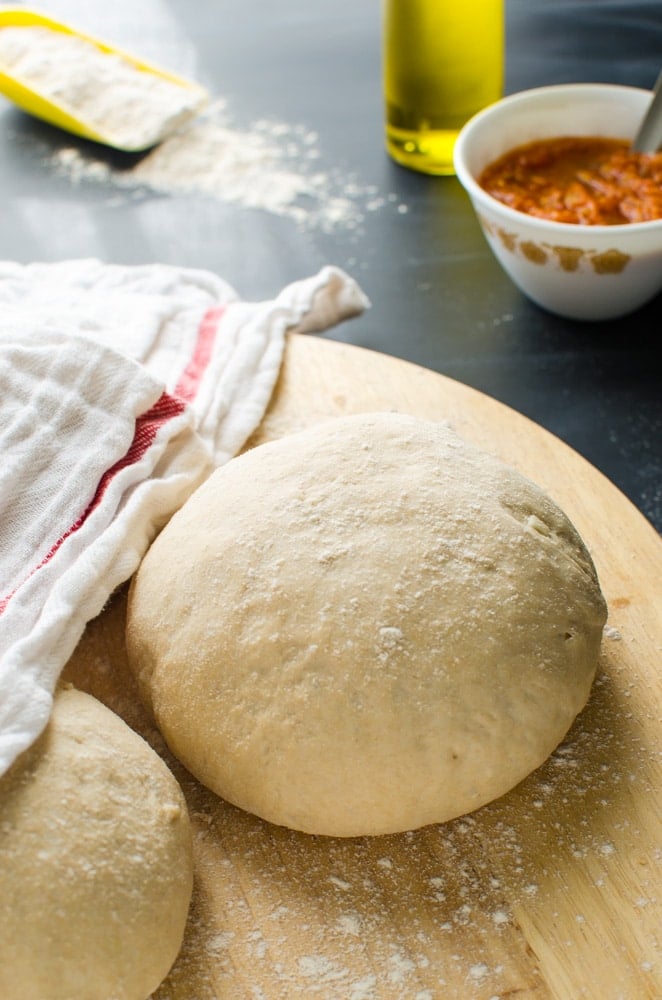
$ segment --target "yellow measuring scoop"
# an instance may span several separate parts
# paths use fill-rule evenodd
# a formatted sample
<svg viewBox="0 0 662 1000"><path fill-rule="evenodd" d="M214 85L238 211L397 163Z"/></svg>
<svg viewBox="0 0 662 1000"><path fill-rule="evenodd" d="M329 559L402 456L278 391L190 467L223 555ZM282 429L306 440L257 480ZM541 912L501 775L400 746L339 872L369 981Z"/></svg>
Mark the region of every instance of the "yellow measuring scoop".
<svg viewBox="0 0 662 1000"><path fill-rule="evenodd" d="M95 124L77 115L74 108L65 106L21 77L2 62L0 56L0 92L29 114L76 135L125 151L137 152L148 148L166 137L167 132L150 141L126 142ZM36 11L24 8L0 8L0 32L7 27L41 27L75 37L93 46L102 53L117 57L137 70L184 89L187 93L186 110L183 116L186 120L194 117L202 110L209 98L208 92L198 84L162 69L116 47ZM181 126L183 117L179 117L171 130Z"/></svg>

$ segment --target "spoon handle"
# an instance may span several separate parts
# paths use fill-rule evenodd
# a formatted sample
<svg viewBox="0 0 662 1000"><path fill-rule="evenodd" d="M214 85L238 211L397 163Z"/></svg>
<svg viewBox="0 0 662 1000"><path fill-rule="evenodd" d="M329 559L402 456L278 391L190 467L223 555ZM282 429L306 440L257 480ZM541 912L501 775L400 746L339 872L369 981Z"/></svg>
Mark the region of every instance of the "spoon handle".
<svg viewBox="0 0 662 1000"><path fill-rule="evenodd" d="M632 148L635 152L646 153L655 153L662 144L662 72L661 72L654 87L652 100L632 144Z"/></svg>

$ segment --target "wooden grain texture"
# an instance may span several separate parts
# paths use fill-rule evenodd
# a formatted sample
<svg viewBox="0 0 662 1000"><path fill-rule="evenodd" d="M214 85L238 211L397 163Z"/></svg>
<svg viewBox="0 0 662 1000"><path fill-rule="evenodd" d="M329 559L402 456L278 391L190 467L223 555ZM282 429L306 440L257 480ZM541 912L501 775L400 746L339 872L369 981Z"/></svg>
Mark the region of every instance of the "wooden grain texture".
<svg viewBox="0 0 662 1000"><path fill-rule="evenodd" d="M188 929L180 957L153 1000L475 1000L515 997L530 1000L658 1000L662 995L659 750L662 641L660 593L662 542L652 527L613 485L569 448L536 425L490 398L437 374L357 348L298 335L289 338L281 377L267 415L249 447L339 414L392 409L450 423L464 437L502 457L545 488L569 514L593 554L610 611L599 672L589 704L551 759L509 794L465 818L405 835L345 840L307 836L272 826L229 806L201 787L169 754L140 707L124 655L125 591L118 593L103 614L89 626L64 675L111 706L162 753L181 782L189 804L195 832L196 882Z"/></svg>

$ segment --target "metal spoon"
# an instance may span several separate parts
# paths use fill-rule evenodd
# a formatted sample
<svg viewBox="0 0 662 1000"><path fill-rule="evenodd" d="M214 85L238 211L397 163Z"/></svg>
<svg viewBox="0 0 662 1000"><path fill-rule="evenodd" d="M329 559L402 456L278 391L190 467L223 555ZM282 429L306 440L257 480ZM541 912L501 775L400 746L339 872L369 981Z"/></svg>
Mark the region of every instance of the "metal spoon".
<svg viewBox="0 0 662 1000"><path fill-rule="evenodd" d="M652 100L636 135L631 147L633 151L643 153L655 153L662 144L662 72L661 72L654 87Z"/></svg>

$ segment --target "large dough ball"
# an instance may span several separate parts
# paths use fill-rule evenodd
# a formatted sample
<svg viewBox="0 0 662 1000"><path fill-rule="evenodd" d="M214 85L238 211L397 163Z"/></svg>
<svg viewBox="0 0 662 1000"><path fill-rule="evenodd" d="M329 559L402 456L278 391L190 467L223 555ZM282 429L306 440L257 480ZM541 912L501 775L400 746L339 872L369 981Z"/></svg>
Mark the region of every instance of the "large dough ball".
<svg viewBox="0 0 662 1000"><path fill-rule="evenodd" d="M587 699L595 671L606 610L591 559L568 519L537 487L495 459L466 444L444 426L391 413L337 419L250 451L214 473L167 525L143 561L131 588L127 638L130 658L147 703L172 750L201 781L229 801L271 821L311 833L347 836L402 831L461 815L504 793L540 764L560 741Z"/></svg>
<svg viewBox="0 0 662 1000"><path fill-rule="evenodd" d="M92 697L70 688L57 694L51 719L43 736L17 760L0 782L0 995L3 1000L145 1000L166 975L181 946L192 889L192 850L189 820L180 787L158 755L117 716Z"/></svg>

